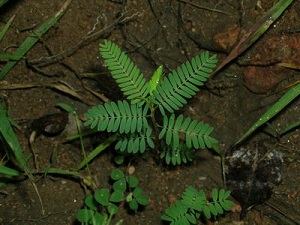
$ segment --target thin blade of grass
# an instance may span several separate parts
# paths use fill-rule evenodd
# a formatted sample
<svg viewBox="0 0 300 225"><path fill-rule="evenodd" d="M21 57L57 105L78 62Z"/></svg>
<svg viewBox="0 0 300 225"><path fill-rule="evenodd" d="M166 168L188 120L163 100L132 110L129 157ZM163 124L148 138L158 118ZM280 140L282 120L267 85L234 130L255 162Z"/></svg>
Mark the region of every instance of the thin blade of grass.
<svg viewBox="0 0 300 225"><path fill-rule="evenodd" d="M77 171L81 170L82 168L89 164L90 160L91 161L104 150L109 146L116 140L117 136L118 135L113 135L107 139L96 148L85 158L83 160L77 167L76 170Z"/></svg>
<svg viewBox="0 0 300 225"><path fill-rule="evenodd" d="M281 111L291 102L297 97L299 96L300 92L300 84L298 84L292 88L285 93L277 102L268 109L266 113L261 116L245 134L236 142L234 146L238 145L240 143L246 139L248 137L258 128L264 124L276 115Z"/></svg>
<svg viewBox="0 0 300 225"><path fill-rule="evenodd" d="M20 171L7 167L3 165L0 165L0 174L1 174L10 178L14 176L18 176L23 174Z"/></svg>
<svg viewBox="0 0 300 225"><path fill-rule="evenodd" d="M68 170L57 168L47 168L47 169L35 172L32 173L37 174L43 174L60 175L64 175L73 177L77 179L82 179L82 181L84 177L79 173L75 171Z"/></svg>
<svg viewBox="0 0 300 225"><path fill-rule="evenodd" d="M0 54L0 60L5 62L11 60L16 61L20 60L20 57L18 55L12 54Z"/></svg>
<svg viewBox="0 0 300 225"><path fill-rule="evenodd" d="M76 111L74 107L66 103L62 103L64 102L56 104L56 106L62 109L71 114L76 115Z"/></svg>
<svg viewBox="0 0 300 225"><path fill-rule="evenodd" d="M10 19L5 25L1 31L0 32L0 43L7 32L16 15L13 15Z"/></svg>
<svg viewBox="0 0 300 225"><path fill-rule="evenodd" d="M253 26L242 38L239 42L230 53L227 57L218 67L211 75L212 76L214 75L226 65L237 57L247 49L263 35L267 30L277 19L287 8L293 1L294 0L280 0L267 12L266 12L264 16L255 24Z"/></svg>
<svg viewBox="0 0 300 225"><path fill-rule="evenodd" d="M245 50L246 49L250 46L270 27L293 1L294 0L280 0L269 10L259 22L254 25L254 26L250 31L250 35L246 38L244 42L241 46L241 50Z"/></svg>
<svg viewBox="0 0 300 225"><path fill-rule="evenodd" d="M33 177L29 170L29 168L26 162L26 160L20 145L11 125L10 122L9 118L6 116L6 112L2 106L0 104L0 119L1 123L0 128L0 133L3 138L3 139L8 145L9 146L13 156L14 156L20 168L23 169L30 179L33 180Z"/></svg>
<svg viewBox="0 0 300 225"><path fill-rule="evenodd" d="M279 135L282 136L295 129L298 127L300 127L300 121L299 121L297 122L296 122L287 126L284 130L281 131Z"/></svg>
<svg viewBox="0 0 300 225"><path fill-rule="evenodd" d="M7 62L0 73L0 79L2 79L16 64L35 44L52 26L56 24L66 11L67 7L70 3L73 0L67 0L62 7L59 12L55 14L55 16L49 19L45 22L37 29L33 31L33 34L28 37L27 38L19 47L13 55L16 56L16 60Z"/></svg>
<svg viewBox="0 0 300 225"><path fill-rule="evenodd" d="M6 3L10 0L0 0L0 8Z"/></svg>
<svg viewBox="0 0 300 225"><path fill-rule="evenodd" d="M83 132L79 134L77 134L69 135L65 138L66 142L75 141L73 140L79 139L84 137L89 136L98 132L100 131L94 130L88 130Z"/></svg>

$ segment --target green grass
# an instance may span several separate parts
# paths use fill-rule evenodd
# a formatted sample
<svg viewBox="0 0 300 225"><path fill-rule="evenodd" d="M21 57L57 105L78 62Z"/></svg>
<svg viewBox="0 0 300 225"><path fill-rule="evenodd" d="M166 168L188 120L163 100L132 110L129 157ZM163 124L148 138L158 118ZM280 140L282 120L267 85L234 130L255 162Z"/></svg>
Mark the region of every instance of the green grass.
<svg viewBox="0 0 300 225"><path fill-rule="evenodd" d="M33 177L29 170L26 160L20 145L14 131L13 130L9 117L7 117L6 112L3 106L0 105L0 119L1 123L0 128L0 133L2 141L8 146L6 153L8 155L16 160L18 165L22 171L23 169L27 175L33 180ZM2 166L2 170L0 172L8 176L19 175L19 171Z"/></svg>
<svg viewBox="0 0 300 225"><path fill-rule="evenodd" d="M300 84L298 84L289 90L274 104L253 124L248 130L235 144L235 146L239 144L249 137L255 131L260 127L265 124L279 113L285 109L288 104L289 104L300 95ZM291 125L287 126L281 133L282 134L286 133L297 126L299 126L299 122L296 122Z"/></svg>
<svg viewBox="0 0 300 225"><path fill-rule="evenodd" d="M10 0L0 0L0 8L6 3Z"/></svg>
<svg viewBox="0 0 300 225"><path fill-rule="evenodd" d="M25 40L17 49L14 53L10 55L4 54L0 54L0 60L9 60L0 72L0 79L3 79L7 74L27 53L39 40L49 29L55 25L64 14L70 1L69 1L63 5L61 9L54 16L47 20L29 35ZM14 15L6 24L2 30L1 29L0 38L0 42L3 37L4 37L8 30L14 18ZM0 1L0 7L6 2L8 1Z"/></svg>

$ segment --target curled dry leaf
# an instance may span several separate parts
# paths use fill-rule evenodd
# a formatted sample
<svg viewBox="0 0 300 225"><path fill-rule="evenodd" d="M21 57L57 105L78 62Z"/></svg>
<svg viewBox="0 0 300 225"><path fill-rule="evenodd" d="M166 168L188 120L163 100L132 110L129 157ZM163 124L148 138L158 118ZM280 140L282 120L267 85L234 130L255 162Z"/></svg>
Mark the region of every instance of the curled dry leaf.
<svg viewBox="0 0 300 225"><path fill-rule="evenodd" d="M47 115L33 121L31 126L31 130L36 132L36 136L38 136L42 134L43 133L50 135L54 135L62 131L65 127L68 121L68 113L64 113L58 113Z"/></svg>
<svg viewBox="0 0 300 225"><path fill-rule="evenodd" d="M226 179L227 187L231 190L233 195L239 202L242 208L241 218L243 218L250 209L255 205L263 203L271 197L272 191L271 184L279 185L281 183L282 179L281 171L283 162L283 156L281 152L274 148L270 147L268 142L263 141L258 143L250 144L246 146L237 146L226 156L228 168Z"/></svg>

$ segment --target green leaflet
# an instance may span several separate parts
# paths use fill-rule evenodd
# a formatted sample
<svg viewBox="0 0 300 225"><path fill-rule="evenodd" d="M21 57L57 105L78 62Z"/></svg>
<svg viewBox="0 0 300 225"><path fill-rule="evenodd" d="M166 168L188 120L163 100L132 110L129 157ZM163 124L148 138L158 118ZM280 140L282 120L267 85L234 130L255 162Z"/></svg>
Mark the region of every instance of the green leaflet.
<svg viewBox="0 0 300 225"><path fill-rule="evenodd" d="M139 153L144 153L147 147L154 148L154 146L153 137L151 137L152 133L152 130L149 126L146 130L145 128L138 133L133 133L120 135L120 136L117 143L116 144L115 149L120 151L123 152L132 153L136 153L141 152Z"/></svg>
<svg viewBox="0 0 300 225"><path fill-rule="evenodd" d="M149 91L150 95L153 95L153 91L156 90L158 84L159 84L163 71L163 66L161 66L163 65L159 66L152 76L151 80L149 82L149 89L150 87Z"/></svg>
<svg viewBox="0 0 300 225"><path fill-rule="evenodd" d="M169 145L164 146L164 150L160 153L160 158L166 159L165 160L166 164L169 165L175 165L173 166L179 165L183 163L187 163L192 161L193 160L194 152L192 149L188 148L186 144L184 142L180 142L178 147L174 148L176 147Z"/></svg>
<svg viewBox="0 0 300 225"><path fill-rule="evenodd" d="M99 50L102 58L104 59L105 64L108 68L123 93L132 104L139 103L145 99L149 92L149 86L144 77L143 74L141 74L139 69L124 52L122 52L120 48L115 44L109 41L105 40L104 44L100 44Z"/></svg>

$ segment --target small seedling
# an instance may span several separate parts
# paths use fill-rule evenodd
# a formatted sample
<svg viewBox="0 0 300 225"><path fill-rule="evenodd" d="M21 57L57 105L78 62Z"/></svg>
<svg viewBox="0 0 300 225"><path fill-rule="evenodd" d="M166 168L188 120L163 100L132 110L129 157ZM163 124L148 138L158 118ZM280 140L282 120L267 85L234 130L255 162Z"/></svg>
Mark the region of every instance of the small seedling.
<svg viewBox="0 0 300 225"><path fill-rule="evenodd" d="M113 217L118 211L118 205L122 202L127 202L129 209L135 212L142 206L146 206L149 202L148 198L144 194L142 188L138 186L138 180L135 176L131 175L125 175L122 171L118 169L114 169L112 172L110 177L113 182L112 186L112 190L105 188L97 189L94 193L94 195L88 195L85 200L85 208L81 209L77 214L77 220L83 223L97 224L102 225L102 224L109 225Z"/></svg>
<svg viewBox="0 0 300 225"><path fill-rule="evenodd" d="M148 199L143 193L143 192L142 188L138 186L138 180L135 176L131 175L125 175L121 170L117 169L116 169L114 170L113 170L111 175L111 179L114 180L113 188L114 192L113 191L112 196L114 196L114 200L119 201L124 200L124 195L125 197L126 202L127 202L130 209L136 212L137 211L139 207L148 205ZM130 193L125 194L127 190Z"/></svg>
<svg viewBox="0 0 300 225"><path fill-rule="evenodd" d="M233 202L227 199L230 195L230 191L226 191L223 189L218 190L213 188L211 195L212 197L212 201L208 201L204 191L201 190L199 191L194 188L190 186L187 187L182 195L180 200L178 200L168 208L165 211L164 215L162 215L161 219L169 222L173 225L185 225L196 224L202 213L208 220L213 216L222 215L224 211L228 211L233 206Z"/></svg>
<svg viewBox="0 0 300 225"><path fill-rule="evenodd" d="M214 138L210 136L213 131L213 127L206 123L200 122L189 117L187 119L182 115L175 115L175 111L187 104L187 100L193 97L200 90L198 87L204 85L204 83L209 77L215 67L217 62L216 55L210 56L207 51L193 58L190 62L186 62L166 76L162 76L164 68L160 65L148 82L138 68L117 45L109 41L105 40L104 44L101 44L99 49L105 64L123 93L127 98L127 100L105 103L90 109L84 115L86 119L85 126L90 126L90 128L99 131L113 132L118 134L115 149L122 153L144 153L148 149L157 149L161 157L168 164L177 165L191 161L194 149L212 148L219 153L217 147L219 142ZM158 122L162 120L162 124Z"/></svg>

